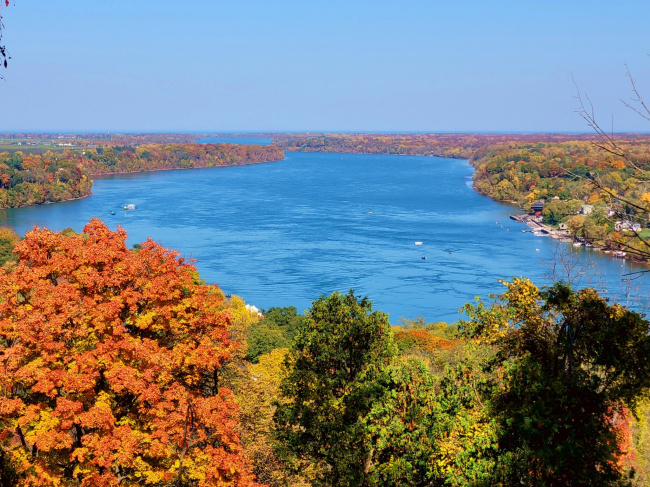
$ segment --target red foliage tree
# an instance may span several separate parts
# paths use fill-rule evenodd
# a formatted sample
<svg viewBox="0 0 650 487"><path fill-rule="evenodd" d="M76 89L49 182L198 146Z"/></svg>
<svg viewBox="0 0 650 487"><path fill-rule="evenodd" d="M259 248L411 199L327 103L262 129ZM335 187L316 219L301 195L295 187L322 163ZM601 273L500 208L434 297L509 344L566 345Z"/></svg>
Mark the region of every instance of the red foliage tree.
<svg viewBox="0 0 650 487"><path fill-rule="evenodd" d="M110 231L102 222L93 218L81 234L68 236L35 227L16 247L20 262L14 268L0 270L0 451L22 478L21 485L36 486L184 485L197 486L243 486L256 485L245 463L237 432L238 414L231 390L219 386L219 371L235 345L228 338L229 315L219 287L197 284L196 270L176 254L147 239L139 252L127 249L125 230Z"/></svg>

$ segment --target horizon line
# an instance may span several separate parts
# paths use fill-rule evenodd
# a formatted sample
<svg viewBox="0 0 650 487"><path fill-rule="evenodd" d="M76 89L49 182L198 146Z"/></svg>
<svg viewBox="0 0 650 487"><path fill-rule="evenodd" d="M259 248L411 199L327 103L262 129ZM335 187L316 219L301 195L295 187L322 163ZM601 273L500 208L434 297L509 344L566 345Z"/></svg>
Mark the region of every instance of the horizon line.
<svg viewBox="0 0 650 487"><path fill-rule="evenodd" d="M0 134L50 134L54 135L69 134L110 135L153 135L164 134L195 135L255 135L288 134L345 134L349 135L364 134L405 135L434 135L438 134L491 135L598 135L593 131L569 131L565 130L531 131L524 130L512 131L451 131L447 130L441 131L421 131L397 130L393 131L379 130L272 130L234 130L230 131L220 130L213 131L207 130L193 130L189 131L179 130L146 131L128 130L60 130L0 130ZM615 131L609 133L616 135L650 135L650 131Z"/></svg>

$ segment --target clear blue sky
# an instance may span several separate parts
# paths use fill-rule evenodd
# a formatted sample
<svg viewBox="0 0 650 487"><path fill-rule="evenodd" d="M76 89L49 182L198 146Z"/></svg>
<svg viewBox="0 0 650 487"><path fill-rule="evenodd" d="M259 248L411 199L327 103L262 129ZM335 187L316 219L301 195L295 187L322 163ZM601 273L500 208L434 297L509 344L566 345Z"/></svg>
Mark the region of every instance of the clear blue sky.
<svg viewBox="0 0 650 487"><path fill-rule="evenodd" d="M619 131L650 131L650 124L622 108L620 99L632 95L625 74L625 62L650 100L650 45L647 24L650 17L650 1L562 0L442 0L222 0L149 1L139 0L17 0L2 11L6 27L4 40L13 58L0 86L0 131L435 131L588 131L576 109L574 79L589 95L605 125Z"/></svg>

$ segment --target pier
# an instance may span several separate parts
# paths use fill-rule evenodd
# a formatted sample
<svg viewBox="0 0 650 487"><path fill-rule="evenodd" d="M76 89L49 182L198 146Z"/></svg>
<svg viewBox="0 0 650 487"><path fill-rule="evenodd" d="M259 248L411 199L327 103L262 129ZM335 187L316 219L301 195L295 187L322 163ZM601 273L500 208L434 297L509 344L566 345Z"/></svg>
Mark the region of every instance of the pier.
<svg viewBox="0 0 650 487"><path fill-rule="evenodd" d="M515 221L526 224L534 233L565 241L572 241L574 240L567 230L559 230L544 224L537 220L540 218L533 215L523 214L521 215L510 215L510 218Z"/></svg>

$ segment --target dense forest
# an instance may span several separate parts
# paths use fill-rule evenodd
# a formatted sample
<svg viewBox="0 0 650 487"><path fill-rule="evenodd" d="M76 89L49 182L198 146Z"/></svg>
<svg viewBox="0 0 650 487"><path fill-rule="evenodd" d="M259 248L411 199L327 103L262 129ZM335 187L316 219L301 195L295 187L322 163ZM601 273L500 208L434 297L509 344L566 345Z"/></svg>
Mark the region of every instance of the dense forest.
<svg viewBox="0 0 650 487"><path fill-rule="evenodd" d="M650 322L638 314L608 302L591 289L577 291L561 282L541 290L523 278L504 283L504 292L493 301L465 305L465 318L454 324L405 321L393 328L386 315L352 292L319 297L303 316L294 308L272 308L260 313L236 296L227 298L217 286L204 284L191 264L150 240L128 249L125 230L112 231L95 218L81 232L34 229L21 240L10 231L0 231L0 247L16 251L1 253L0 286L0 485L5 486L286 486L520 486L645 486L650 480L650 362Z"/></svg>
<svg viewBox="0 0 650 487"><path fill-rule="evenodd" d="M475 169L474 188L481 193L503 201L512 201L528 211L535 201L544 201L543 219L546 224L554 226L564 224L573 236L602 247L624 250L643 260L650 259L650 248L647 241L650 231L646 230L650 214L650 184L646 174L650 157L650 138L637 137L633 140L622 141L616 150L608 150L592 142L573 140L556 143L510 143L480 148L472 155L471 162Z"/></svg>
<svg viewBox="0 0 650 487"><path fill-rule="evenodd" d="M81 150L47 151L42 154L32 154L26 151L0 152L0 209L64 201L89 195L92 188L91 175L176 169L201 168L249 164L281 160L285 157L279 148L272 146L221 144L148 144L140 146L98 146Z"/></svg>
<svg viewBox="0 0 650 487"><path fill-rule="evenodd" d="M90 193L92 182L86 169L74 158L68 154L64 156L48 152L42 155L36 154L25 154L18 152L11 154L4 152L0 154L0 208L20 207L50 202L58 202L86 196Z"/></svg>
<svg viewBox="0 0 650 487"><path fill-rule="evenodd" d="M272 134L273 143L288 151L323 152L337 152L379 154L417 155L470 159L478 149L512 143L536 143L540 142L557 143L577 138L584 141L595 141L598 137L591 135L540 134L483 134L444 133L440 134ZM635 136L622 136L631 138Z"/></svg>
<svg viewBox="0 0 650 487"><path fill-rule="evenodd" d="M91 174L152 171L158 170L200 168L250 164L282 160L284 156L282 150L273 146L222 144L146 144L139 146L99 146L93 149L86 149L81 161L84 167L88 169Z"/></svg>

